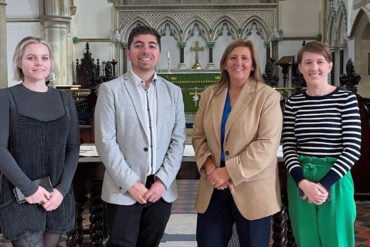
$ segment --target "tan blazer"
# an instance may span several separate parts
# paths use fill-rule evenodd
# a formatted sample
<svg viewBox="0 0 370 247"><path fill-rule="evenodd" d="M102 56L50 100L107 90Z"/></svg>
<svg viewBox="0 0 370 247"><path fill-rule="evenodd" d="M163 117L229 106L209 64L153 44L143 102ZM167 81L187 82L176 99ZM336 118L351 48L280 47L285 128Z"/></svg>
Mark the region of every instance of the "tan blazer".
<svg viewBox="0 0 370 247"><path fill-rule="evenodd" d="M244 86L237 99L226 123L224 147L227 170L235 187L233 198L240 212L246 219L253 220L268 216L280 211L281 205L280 188L277 163L277 151L280 143L282 126L282 113L280 105L280 94L275 90L265 84L249 80ZM208 183L202 167L208 156L213 155L216 161L216 166L220 167L221 122L227 91L227 85L212 85L202 93L198 111L195 118L192 140L198 168L201 174L195 208L199 213L203 213L207 210L214 187Z"/></svg>

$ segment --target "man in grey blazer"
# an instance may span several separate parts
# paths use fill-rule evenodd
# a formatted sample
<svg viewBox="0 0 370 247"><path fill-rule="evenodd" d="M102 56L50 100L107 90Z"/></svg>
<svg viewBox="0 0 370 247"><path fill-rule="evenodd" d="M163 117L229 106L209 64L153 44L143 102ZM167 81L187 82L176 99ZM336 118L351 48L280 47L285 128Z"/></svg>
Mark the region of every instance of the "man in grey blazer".
<svg viewBox="0 0 370 247"><path fill-rule="evenodd" d="M139 26L134 28L129 35L127 48L125 54L131 63L131 69L125 74L100 86L95 111L95 141L98 152L105 167L105 171L102 190L102 200L107 203L107 220L109 235L108 246L133 247L149 247L158 246L162 237L171 212L172 202L177 199L176 176L181 164L185 140L185 120L183 99L181 89L177 86L156 75L155 68L159 61L161 52L160 35L155 29L147 26Z"/></svg>

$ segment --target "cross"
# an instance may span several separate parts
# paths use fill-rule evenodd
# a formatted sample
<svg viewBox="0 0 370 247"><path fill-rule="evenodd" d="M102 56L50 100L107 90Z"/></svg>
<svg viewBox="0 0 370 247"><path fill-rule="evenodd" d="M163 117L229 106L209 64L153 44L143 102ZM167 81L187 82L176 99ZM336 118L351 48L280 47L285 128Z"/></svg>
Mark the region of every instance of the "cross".
<svg viewBox="0 0 370 247"><path fill-rule="evenodd" d="M194 89L196 91L192 92L188 92L190 93L188 94L192 96L192 101L194 102L194 106L197 107L198 107L198 102L200 98L199 96L198 89L196 86Z"/></svg>
<svg viewBox="0 0 370 247"><path fill-rule="evenodd" d="M199 62L199 51L203 51L204 49L204 47L199 47L199 42L197 41L195 41L195 45L194 47L190 47L190 51L194 51L195 53L196 58L196 62L194 63L198 64Z"/></svg>

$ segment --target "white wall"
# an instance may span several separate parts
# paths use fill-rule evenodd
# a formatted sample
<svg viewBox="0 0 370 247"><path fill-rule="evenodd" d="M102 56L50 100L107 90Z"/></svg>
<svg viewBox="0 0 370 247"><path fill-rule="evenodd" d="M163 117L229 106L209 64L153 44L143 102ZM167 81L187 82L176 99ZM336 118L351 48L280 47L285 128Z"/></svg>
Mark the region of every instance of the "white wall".
<svg viewBox="0 0 370 247"><path fill-rule="evenodd" d="M8 0L6 5L7 31L7 56L8 78L8 82L9 86L13 85L17 83L13 78L13 64L12 62L13 56L16 46L20 40L26 36L32 35L33 36L41 36L42 28L38 21L39 13L39 7L38 0Z"/></svg>
<svg viewBox="0 0 370 247"><path fill-rule="evenodd" d="M369 67L370 59L368 54L370 54L370 44L369 25L370 7L370 3L368 3L361 7L351 11L349 27L348 28L348 34L352 31L355 20L360 17L359 16L361 10L363 16L361 20L357 20L357 24L356 28L363 30L366 25L367 29L364 30L364 34L358 35L355 34L355 39L351 42L353 45L351 48L352 53L351 54L352 61L354 62L356 72L360 74L361 80L358 85L358 94L366 98L370 98L370 80ZM351 3L347 3L352 5L352 1L348 1Z"/></svg>
<svg viewBox="0 0 370 247"><path fill-rule="evenodd" d="M72 17L71 26L71 37L77 37L81 39L110 39L110 32L113 28L114 24L112 15L113 11L113 4L105 0L94 1L88 0L75 0L74 2L77 9L75 16ZM90 51L94 59L99 59L101 66L104 61L115 59L118 60L119 52L118 46L109 41L97 42L91 41L89 42ZM73 64L75 64L76 59L82 59L85 52L86 41L73 44Z"/></svg>
<svg viewBox="0 0 370 247"><path fill-rule="evenodd" d="M15 0L17 1L11 0L7 0L6 3L6 17L9 18L37 18L39 15L39 1L37 0Z"/></svg>
<svg viewBox="0 0 370 247"><path fill-rule="evenodd" d="M279 18L280 27L284 32L284 37L298 37L317 36L320 31L319 25L322 19L319 14L322 13L322 4L323 0L286 0L279 2L280 10L280 20Z"/></svg>

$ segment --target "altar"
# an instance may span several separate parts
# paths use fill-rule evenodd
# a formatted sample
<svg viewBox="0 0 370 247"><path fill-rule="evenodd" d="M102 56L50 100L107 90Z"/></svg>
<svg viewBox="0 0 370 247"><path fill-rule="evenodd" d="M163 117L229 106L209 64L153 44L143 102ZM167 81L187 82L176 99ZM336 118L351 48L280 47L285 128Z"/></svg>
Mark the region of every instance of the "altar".
<svg viewBox="0 0 370 247"><path fill-rule="evenodd" d="M220 78L220 73L217 71L204 71L190 70L188 71L184 71L168 72L164 73L160 72L157 74L169 81L179 86L182 90L184 103L185 113L187 117L187 124L193 119L191 118L196 112L199 106L200 95L204 89L213 84L217 83Z"/></svg>

